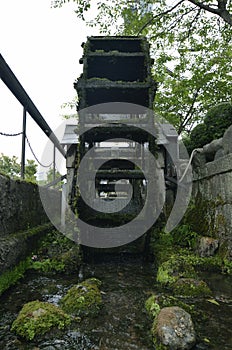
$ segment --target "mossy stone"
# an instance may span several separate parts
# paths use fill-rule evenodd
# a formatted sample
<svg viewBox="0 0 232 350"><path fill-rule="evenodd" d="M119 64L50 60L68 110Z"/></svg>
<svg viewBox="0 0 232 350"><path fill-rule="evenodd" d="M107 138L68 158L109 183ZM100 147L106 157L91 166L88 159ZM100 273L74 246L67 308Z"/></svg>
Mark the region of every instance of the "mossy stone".
<svg viewBox="0 0 232 350"><path fill-rule="evenodd" d="M63 329L64 328L71 323L71 317L66 314L63 310L52 304L45 302L41 302L37 300L28 303L24 305L19 314L17 318L13 323L11 329L13 331L18 335L28 340L32 340L35 336L44 334L50 330L55 327L59 329Z"/></svg>
<svg viewBox="0 0 232 350"><path fill-rule="evenodd" d="M179 295L187 297L206 297L212 295L212 293L207 284L205 281L189 278L180 278L180 279L176 281L172 287L175 295Z"/></svg>
<svg viewBox="0 0 232 350"><path fill-rule="evenodd" d="M192 265L187 263L185 258L184 260L181 256L173 255L169 258L169 259L161 264L158 269L157 276L157 282L168 285L170 285L175 282L180 278L183 277L190 278L194 278L196 277L196 273L193 266Z"/></svg>
<svg viewBox="0 0 232 350"><path fill-rule="evenodd" d="M66 295L61 299L60 304L63 310L68 313L77 316L86 316L90 315L94 316L99 312L102 301L101 293L99 287L102 282L95 278L90 278L79 284L75 285L69 289Z"/></svg>

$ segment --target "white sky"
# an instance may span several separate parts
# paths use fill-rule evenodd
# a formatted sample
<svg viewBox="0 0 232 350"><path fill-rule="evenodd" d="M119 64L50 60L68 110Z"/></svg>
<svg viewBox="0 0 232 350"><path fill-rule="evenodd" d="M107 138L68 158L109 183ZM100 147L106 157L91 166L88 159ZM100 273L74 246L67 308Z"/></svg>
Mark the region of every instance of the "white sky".
<svg viewBox="0 0 232 350"><path fill-rule="evenodd" d="M72 84L81 73L83 66L79 64L79 59L82 55L81 43L86 40L86 35L98 35L96 29L89 28L74 14L75 4L71 3L57 9L51 9L51 0L0 0L0 11L1 15L0 28L0 34L1 54L16 76L49 125L53 129L59 126L63 121L60 115L65 112L59 107L65 102L71 101L76 94ZM23 108L0 79L0 113L1 119L0 132L13 133L22 131ZM27 124L27 136L39 160L47 142L46 137L28 113ZM21 136L13 137L0 136L0 152L10 156L16 155L20 162L21 154ZM26 153L26 159L35 159L27 146Z"/></svg>

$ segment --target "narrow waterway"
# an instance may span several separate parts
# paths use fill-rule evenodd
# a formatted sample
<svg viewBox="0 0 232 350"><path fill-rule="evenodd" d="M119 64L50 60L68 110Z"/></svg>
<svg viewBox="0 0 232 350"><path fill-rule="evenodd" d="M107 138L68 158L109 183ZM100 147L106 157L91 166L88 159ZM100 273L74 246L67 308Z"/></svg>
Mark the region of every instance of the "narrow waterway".
<svg viewBox="0 0 232 350"><path fill-rule="evenodd" d="M60 275L48 277L29 272L20 282L1 297L0 314L0 349L9 350L54 350L58 349L67 350L148 350L155 349L150 335L151 321L144 310L144 303L151 293L156 291L155 287L155 270L153 265L147 263L145 264L138 258L109 257L104 261L98 263L83 265L80 275L69 277ZM67 330L48 334L31 342L26 342L16 337L10 330L11 325L24 303L34 300L48 301L57 304L59 300L72 285L86 278L95 276L102 281L103 306L99 315L91 319L85 319L80 323L72 324ZM214 297L219 306L204 300L198 300L197 304L208 318L202 324L198 324L199 334L198 343L194 349L223 350L232 350L232 292L231 288L232 278L220 275L207 275L208 282L214 293Z"/></svg>

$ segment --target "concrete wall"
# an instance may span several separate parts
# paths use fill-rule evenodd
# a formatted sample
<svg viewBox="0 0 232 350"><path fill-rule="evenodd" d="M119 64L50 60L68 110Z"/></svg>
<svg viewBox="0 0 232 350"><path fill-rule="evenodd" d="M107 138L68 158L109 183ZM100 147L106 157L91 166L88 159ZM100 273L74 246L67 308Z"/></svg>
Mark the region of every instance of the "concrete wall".
<svg viewBox="0 0 232 350"><path fill-rule="evenodd" d="M196 203L197 218L203 229L203 234L215 237L219 239L219 248L225 257L232 259L232 125L225 133L223 138L213 141L209 144L203 147L194 158L193 165L194 172L193 197Z"/></svg>

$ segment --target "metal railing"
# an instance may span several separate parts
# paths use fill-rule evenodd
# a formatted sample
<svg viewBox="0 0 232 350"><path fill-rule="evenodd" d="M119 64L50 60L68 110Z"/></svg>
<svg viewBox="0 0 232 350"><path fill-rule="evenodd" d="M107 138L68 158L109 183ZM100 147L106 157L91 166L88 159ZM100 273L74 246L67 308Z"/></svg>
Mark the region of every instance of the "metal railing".
<svg viewBox="0 0 232 350"><path fill-rule="evenodd" d="M26 121L27 113L31 114L30 115L40 128L46 135L51 141L54 145L54 149L57 148L66 159L66 154L64 149L55 135L31 99L15 75L6 62L0 53L0 76L2 80L16 98L23 106L23 119L22 142L21 170L21 178L24 178L25 170L25 163L26 129Z"/></svg>

